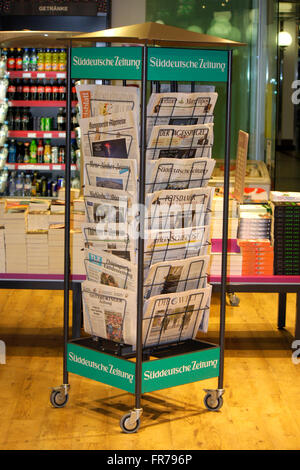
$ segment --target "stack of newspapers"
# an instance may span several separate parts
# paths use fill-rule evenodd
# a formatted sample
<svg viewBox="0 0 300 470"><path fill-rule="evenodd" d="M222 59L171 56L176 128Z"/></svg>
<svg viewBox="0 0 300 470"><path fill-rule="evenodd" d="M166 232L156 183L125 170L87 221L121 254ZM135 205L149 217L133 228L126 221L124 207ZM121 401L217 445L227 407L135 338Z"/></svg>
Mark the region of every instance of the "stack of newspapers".
<svg viewBox="0 0 300 470"><path fill-rule="evenodd" d="M80 130L84 172L85 222L82 226L84 241L86 280L82 286L84 325L85 332L93 336L136 347L137 300L137 250L139 233L144 235L144 291L143 346L147 347L194 338L199 330L207 332L211 291L211 287L207 282L207 273L209 258L207 251L209 236L210 214L214 190L208 184L216 161L212 159L213 131L213 112L218 94L212 92L151 94L147 110L146 190L145 207L138 206L140 96L138 87L99 85L78 85L76 87L80 110Z"/></svg>

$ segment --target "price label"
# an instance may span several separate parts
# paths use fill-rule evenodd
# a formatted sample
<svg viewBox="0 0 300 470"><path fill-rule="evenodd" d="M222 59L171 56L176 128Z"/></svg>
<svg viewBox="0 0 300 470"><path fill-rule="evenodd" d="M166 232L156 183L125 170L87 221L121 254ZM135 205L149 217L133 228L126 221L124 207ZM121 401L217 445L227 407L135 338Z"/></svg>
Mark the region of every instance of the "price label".
<svg viewBox="0 0 300 470"><path fill-rule="evenodd" d="M58 135L59 138L64 138L65 136L65 132L59 132Z"/></svg>
<svg viewBox="0 0 300 470"><path fill-rule="evenodd" d="M28 138L36 138L36 133L29 133L27 134Z"/></svg>
<svg viewBox="0 0 300 470"><path fill-rule="evenodd" d="M26 72L23 72L22 77L25 78L31 78L31 73L29 72L30 73Z"/></svg>
<svg viewBox="0 0 300 470"><path fill-rule="evenodd" d="M57 164L52 164L52 170L61 170L62 168L62 166Z"/></svg>
<svg viewBox="0 0 300 470"><path fill-rule="evenodd" d="M65 78L66 76L66 74L64 73L57 73L57 78Z"/></svg>
<svg viewBox="0 0 300 470"><path fill-rule="evenodd" d="M52 133L44 133L44 138L52 138Z"/></svg>
<svg viewBox="0 0 300 470"><path fill-rule="evenodd" d="M46 76L46 74L44 73L37 73L37 78L45 78Z"/></svg>

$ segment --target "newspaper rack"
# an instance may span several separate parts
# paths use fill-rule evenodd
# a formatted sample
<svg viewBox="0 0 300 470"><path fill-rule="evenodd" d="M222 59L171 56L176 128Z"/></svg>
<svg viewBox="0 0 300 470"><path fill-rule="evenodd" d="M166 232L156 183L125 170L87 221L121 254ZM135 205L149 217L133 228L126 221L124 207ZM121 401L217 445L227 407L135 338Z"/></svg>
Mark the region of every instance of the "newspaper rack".
<svg viewBox="0 0 300 470"><path fill-rule="evenodd" d="M67 100L66 200L65 225L64 330L63 385L53 389L49 399L54 407L63 407L67 403L69 394L69 372L133 393L135 400L135 407L121 418L120 425L123 432L132 433L139 429L141 416L143 411L141 401L143 393L154 391L211 378L218 378L218 388L206 391L204 402L206 409L214 411L219 410L223 403L224 347L226 291L229 182L231 97L232 49L243 44L153 23L144 24L80 35L80 40L90 43L101 42L135 43L140 46L122 48L123 53L139 54L140 70L134 72L128 67L81 67L75 73L72 61L72 55L75 50L77 56L97 53L98 57L115 55L121 48L104 47L72 48L72 44L76 44L76 36L71 37L68 50ZM163 344L163 329L167 314L167 308L161 312L157 322L158 345L146 347L143 339L144 305L144 238L141 234L145 228L141 223L138 241L136 345L135 351L128 345L91 337L82 337L70 340L68 335L69 319L69 284L70 268L69 243L70 217L69 206L70 200L71 78L107 80L122 79L141 80L140 158L139 165L139 203L144 205L146 184L145 175L146 158L147 110L146 101L148 81L156 84L163 81L169 81L176 84L175 80L190 82L192 91L195 82L226 82L225 142L224 204L221 297L219 345L196 339L185 340L181 333L177 340L169 344ZM217 57L221 55L226 65L225 70L209 70L198 67L191 73L184 69L176 73L176 69L172 69L167 79L165 70L150 70L148 58L150 53L171 53L172 59L177 50L181 57L185 50L194 57L202 51L206 58L213 54ZM196 311L189 312L188 303L186 307L177 313L182 320L181 326L189 314L195 313L195 325L204 318L205 306ZM153 321L152 309L147 321Z"/></svg>

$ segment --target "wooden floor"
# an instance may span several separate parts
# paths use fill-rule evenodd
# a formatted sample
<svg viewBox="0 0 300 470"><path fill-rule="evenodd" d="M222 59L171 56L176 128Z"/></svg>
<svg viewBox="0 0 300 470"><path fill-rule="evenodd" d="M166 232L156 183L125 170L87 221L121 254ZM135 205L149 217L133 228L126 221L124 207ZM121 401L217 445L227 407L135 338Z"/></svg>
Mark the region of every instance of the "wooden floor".
<svg viewBox="0 0 300 470"><path fill-rule="evenodd" d="M123 434L119 426L119 418L133 407L134 400L133 396L117 389L70 374L70 391L69 402L64 409L53 409L49 401L51 388L62 384L62 292L2 290L0 294L0 339L5 341L7 348L7 360L5 365L0 365L0 449L16 450L21 449L43 450L66 449L140 450L247 449L300 449L300 365L292 362L292 346L295 317L295 295L288 295L287 330L278 331L276 326L277 294L239 294L241 301L239 307L228 307L225 362L224 405L219 412L208 412L203 405L204 388L218 388L216 379L178 387L145 395L143 402L144 411L139 432L135 434ZM219 307L218 296L214 297L207 340L218 343L218 323Z"/></svg>

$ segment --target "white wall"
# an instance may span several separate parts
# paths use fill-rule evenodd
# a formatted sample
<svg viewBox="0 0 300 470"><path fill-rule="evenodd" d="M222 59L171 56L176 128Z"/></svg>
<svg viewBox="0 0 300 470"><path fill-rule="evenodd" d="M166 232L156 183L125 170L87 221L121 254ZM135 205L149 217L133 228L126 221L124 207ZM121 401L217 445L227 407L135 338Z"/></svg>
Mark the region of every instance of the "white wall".
<svg viewBox="0 0 300 470"><path fill-rule="evenodd" d="M111 23L111 28L115 27L124 26L141 23L145 22L146 10L146 0L112 0Z"/></svg>

